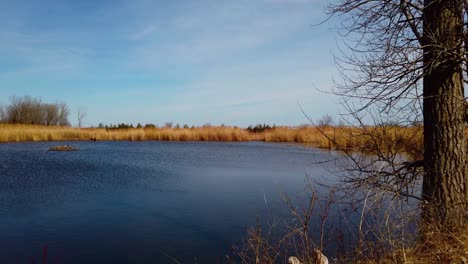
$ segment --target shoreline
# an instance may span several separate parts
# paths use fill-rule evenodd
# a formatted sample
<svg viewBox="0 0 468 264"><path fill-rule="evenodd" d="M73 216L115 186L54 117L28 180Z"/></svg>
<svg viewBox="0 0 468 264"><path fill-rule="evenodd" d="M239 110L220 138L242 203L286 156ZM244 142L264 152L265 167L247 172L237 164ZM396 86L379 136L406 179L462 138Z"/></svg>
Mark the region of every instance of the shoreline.
<svg viewBox="0 0 468 264"><path fill-rule="evenodd" d="M298 143L305 146L331 150L351 150L370 152L377 147L386 150L409 153L415 156L422 154L422 129L418 127L385 126L381 127L343 127L333 126L315 127L311 126L293 127L278 127L259 132L251 132L246 129L236 127L220 126L185 128L125 128L117 129L95 128L78 128L61 126L48 126L0 124L0 143L27 142L73 141L187 141L200 142L204 141L221 142L244 142L255 141L277 143Z"/></svg>

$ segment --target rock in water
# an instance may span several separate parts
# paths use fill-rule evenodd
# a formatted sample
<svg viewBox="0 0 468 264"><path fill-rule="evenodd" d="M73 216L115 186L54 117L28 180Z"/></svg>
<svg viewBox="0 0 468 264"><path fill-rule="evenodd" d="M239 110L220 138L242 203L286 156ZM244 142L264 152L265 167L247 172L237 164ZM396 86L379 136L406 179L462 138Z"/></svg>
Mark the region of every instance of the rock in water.
<svg viewBox="0 0 468 264"><path fill-rule="evenodd" d="M76 148L75 148L71 146L67 145L59 145L61 146L57 146L49 148L49 151L75 151L80 149Z"/></svg>
<svg viewBox="0 0 468 264"><path fill-rule="evenodd" d="M328 258L323 254L320 250L314 249L315 259L316 262L314 263L321 264L329 264ZM297 257L293 256L292 256L288 258L288 263L291 264L303 264Z"/></svg>
<svg viewBox="0 0 468 264"><path fill-rule="evenodd" d="M319 250L318 249L314 249L315 257L317 261L318 264L329 264L328 258Z"/></svg>
<svg viewBox="0 0 468 264"><path fill-rule="evenodd" d="M303 263L299 261L297 257L292 256L288 258L288 263L291 264L301 264Z"/></svg>

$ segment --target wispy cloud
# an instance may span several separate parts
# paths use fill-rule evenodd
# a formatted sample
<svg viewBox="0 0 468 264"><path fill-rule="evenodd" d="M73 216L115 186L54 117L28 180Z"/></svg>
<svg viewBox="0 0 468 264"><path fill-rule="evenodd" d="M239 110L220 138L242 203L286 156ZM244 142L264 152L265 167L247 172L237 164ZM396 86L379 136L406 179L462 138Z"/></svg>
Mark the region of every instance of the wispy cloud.
<svg viewBox="0 0 468 264"><path fill-rule="evenodd" d="M297 103L301 102L319 115L334 110L329 97L319 93L315 88L328 89L331 85L333 66L329 49L333 42L328 31L311 27L317 20L324 2L316 0L301 0L177 1L121 0L112 5L93 2L92 6L75 2L47 3L50 10L29 7L20 3L12 4L14 11L11 15L3 9L0 13L10 22L0 25L0 84L15 88L16 94L28 94L54 98L70 98L72 106L86 107L90 110L89 122L163 122L168 120L197 124L208 122L245 125L256 122L303 123ZM3 89L0 94L8 96L12 93ZM94 97L84 96L83 90L92 93ZM54 88L48 89L27 88L37 86Z"/></svg>
<svg viewBox="0 0 468 264"><path fill-rule="evenodd" d="M10 67L10 69L3 70L0 74L10 74L43 73L60 73L77 71L87 62L91 55L91 51L84 48L69 46L64 46L53 42L61 36L54 34L48 34L20 33L0 31L0 57L15 61L15 67Z"/></svg>
<svg viewBox="0 0 468 264"><path fill-rule="evenodd" d="M334 71L333 65L320 65L313 62L313 55L305 47L299 51L297 50L274 56L258 61L231 65L207 71L196 80L185 86L178 95L162 105L148 106L149 112L154 114L155 119L159 116L173 116L177 122L195 122L202 123L207 120L214 122L223 123L222 118L227 116L237 124L246 125L257 122L274 122L293 125L308 122L299 110L298 102L314 115L320 115L337 112L333 98L322 93L316 89L326 90L330 89L332 82L331 77Z"/></svg>
<svg viewBox="0 0 468 264"><path fill-rule="evenodd" d="M280 47L288 42L290 38L295 38L298 33L309 27L311 12L300 8L291 8L291 10L279 10L261 2L255 1L248 2L242 1L236 1L219 4L213 4L208 7L195 5L192 1L179 11L178 15L170 19L167 24L167 28L154 39L150 39L135 48L133 58L136 65L153 69L157 69L166 65L183 64L212 64L227 63L232 60L247 59L254 59L257 52L266 52L274 47ZM155 21L148 21L148 25L144 26L140 32L145 32L150 29Z"/></svg>
<svg viewBox="0 0 468 264"><path fill-rule="evenodd" d="M135 32L133 32L129 35L129 39L132 40L141 40L146 38L152 35L156 31L158 27L155 25L149 25Z"/></svg>

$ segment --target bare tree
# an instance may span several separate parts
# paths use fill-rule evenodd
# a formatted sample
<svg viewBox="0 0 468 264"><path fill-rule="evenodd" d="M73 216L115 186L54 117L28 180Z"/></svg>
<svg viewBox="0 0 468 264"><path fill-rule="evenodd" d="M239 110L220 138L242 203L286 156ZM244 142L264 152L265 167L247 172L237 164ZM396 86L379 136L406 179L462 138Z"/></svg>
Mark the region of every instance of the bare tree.
<svg viewBox="0 0 468 264"><path fill-rule="evenodd" d="M468 64L466 47L468 38L467 29L467 2L458 0L342 0L337 4L330 6L329 13L339 15L343 18L342 29L347 41L341 55L337 59L343 82L337 83L337 93L341 95L347 105L353 105L356 99L361 101L360 107L349 108L352 115L361 118L360 114L374 108L380 113L397 116L410 122L422 115L424 124L424 155L422 160L410 164L400 163L395 165L391 171L384 171L394 183L404 170L404 177L412 177L415 167L422 165L423 169L421 203L423 224L429 222L443 227L452 232L466 226L468 217L468 171L467 146L465 134L466 100L464 93L464 85L467 81ZM370 178L380 174L368 173Z"/></svg>
<svg viewBox="0 0 468 264"><path fill-rule="evenodd" d="M82 127L82 123L83 119L87 116L87 114L84 110L80 109L79 109L77 113L78 127L80 128Z"/></svg>
<svg viewBox="0 0 468 264"><path fill-rule="evenodd" d="M2 123L6 121L6 117L5 110L3 106L0 106L0 123Z"/></svg>
<svg viewBox="0 0 468 264"><path fill-rule="evenodd" d="M334 124L334 120L332 116L328 114L324 115L320 120L319 119L318 126L325 127L332 126Z"/></svg>
<svg viewBox="0 0 468 264"><path fill-rule="evenodd" d="M45 121L45 125L49 126L52 125L56 125L58 124L59 110L56 104L44 104L43 107Z"/></svg>
<svg viewBox="0 0 468 264"><path fill-rule="evenodd" d="M70 113L70 111L68 107L65 103L57 103L58 109L59 107L58 121L58 125L65 126L69 126L70 124L68 117Z"/></svg>
<svg viewBox="0 0 468 264"><path fill-rule="evenodd" d="M69 109L65 103L57 103L53 104L43 103L37 98L33 98L29 96L19 97L13 96L15 97L10 98L10 105L7 106L2 118L5 122L15 124L49 125L69 125L68 117L69 113Z"/></svg>
<svg viewBox="0 0 468 264"><path fill-rule="evenodd" d="M34 98L28 96L20 97L14 97L16 96L10 98L10 104L7 108L7 114L8 118L7 119L8 123L16 123L29 124L44 125L44 114L41 108L41 103L40 99Z"/></svg>

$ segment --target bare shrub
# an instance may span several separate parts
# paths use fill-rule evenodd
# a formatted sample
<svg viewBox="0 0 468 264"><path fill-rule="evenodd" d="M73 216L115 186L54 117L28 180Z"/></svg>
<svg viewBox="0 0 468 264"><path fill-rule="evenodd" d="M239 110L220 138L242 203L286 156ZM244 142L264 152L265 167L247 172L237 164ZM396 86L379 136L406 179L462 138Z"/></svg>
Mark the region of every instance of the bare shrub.
<svg viewBox="0 0 468 264"><path fill-rule="evenodd" d="M42 103L40 99L27 96L22 97L14 97L10 98L10 105L8 105L2 119L11 124L21 124L44 125L48 126L53 125L69 125L68 117L69 115L69 107L64 103L58 103L52 104L46 103Z"/></svg>

